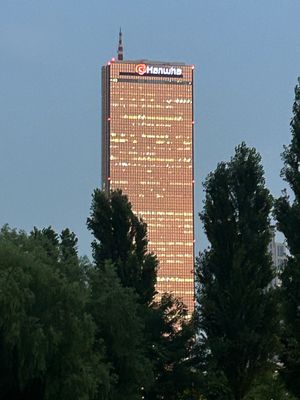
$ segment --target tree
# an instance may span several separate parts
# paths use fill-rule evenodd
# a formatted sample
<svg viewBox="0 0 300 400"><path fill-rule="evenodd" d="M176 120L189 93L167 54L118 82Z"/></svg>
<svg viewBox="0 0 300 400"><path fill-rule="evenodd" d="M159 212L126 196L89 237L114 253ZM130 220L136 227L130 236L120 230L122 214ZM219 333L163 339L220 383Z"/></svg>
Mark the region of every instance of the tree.
<svg viewBox="0 0 300 400"><path fill-rule="evenodd" d="M155 382L149 390L145 392L145 399L149 400L162 399L174 400L177 399L185 399L184 395L187 389L192 389L193 383L193 375L190 360L191 349L194 343L194 330L193 322L187 319L188 312L186 306L179 300L175 298L170 294L164 294L159 302L153 303L146 316L146 330L150 347L150 357L153 363L153 367L155 378ZM191 400L194 398L189 391L187 399Z"/></svg>
<svg viewBox="0 0 300 400"><path fill-rule="evenodd" d="M102 360L103 346L96 354L93 350L95 327L91 317L86 311L88 293L84 281L69 280L63 272L65 269L60 260L56 258L59 253L56 247L60 245L58 237L51 228L41 231L36 230L30 235L12 230L5 226L0 233L0 375L0 383L1 399L26 400L70 399L75 398L85 400L92 398L101 382L108 382L106 367Z"/></svg>
<svg viewBox="0 0 300 400"><path fill-rule="evenodd" d="M202 214L200 215L210 246L198 259L197 269L199 279L198 302L199 323L198 365L203 371L208 399L244 399L256 376L265 368L273 353L276 342L277 309L273 291L270 285L273 275L271 260L268 250L270 238L270 226L269 215L272 204L272 198L265 186L260 156L254 149L249 148L243 143L235 149L235 154L228 163L223 162L218 165L215 171L208 175L205 184L206 195Z"/></svg>
<svg viewBox="0 0 300 400"><path fill-rule="evenodd" d="M281 379L279 374L277 370L270 370L265 372L256 379L249 393L246 397L246 400L263 400L267 399L278 400L296 400L287 390Z"/></svg>
<svg viewBox="0 0 300 400"><path fill-rule="evenodd" d="M131 204L128 200L127 196L123 195L121 190L113 191L109 196L103 191L96 189L93 194L90 216L87 221L88 228L93 234L95 239L92 244L93 252L93 256L97 267L101 269L109 259L116 266L116 270L123 286L134 288L138 295L141 302L149 305L154 298L155 292L156 274L158 263L156 258L153 254L148 252L147 247L148 242L146 224L133 213Z"/></svg>
<svg viewBox="0 0 300 400"><path fill-rule="evenodd" d="M300 379L300 77L298 83L295 89L295 99L293 107L293 117L290 124L292 136L291 144L285 147L282 157L284 164L281 175L289 185L294 195L293 201L290 201L288 194L285 190L282 196L275 201L274 213L278 223L278 228L285 236L290 254L281 276L282 284L281 289L282 317L283 321L281 334L282 350L280 358L284 366L282 370L282 375L288 389L300 400L300 387L299 383Z"/></svg>
<svg viewBox="0 0 300 400"><path fill-rule="evenodd" d="M144 336L144 327L143 320L139 314L137 295L132 288L125 288L121 284L114 267L108 260L101 270L94 268L90 271L90 280L91 297L89 309L96 325L96 347L103 342L106 348L105 357L106 362L109 366L110 386L106 393L101 390L97 399L122 400L133 400L141 398L141 387L147 388L152 382L152 371L151 364L146 355Z"/></svg>
<svg viewBox="0 0 300 400"><path fill-rule="evenodd" d="M103 337L107 348L107 358L111 365L111 376L115 378L115 382L110 392L111 399L133 399L137 396L141 397L141 387L146 388L152 383L152 364L148 356L148 345L145 338L145 316L152 301L155 293L156 271L158 262L155 256L147 250L147 235L146 225L133 213L131 205L127 198L120 190L112 192L108 195L104 192L97 189L93 193L90 217L87 221L87 226L92 232L95 238L92 245L95 268L90 277L92 293L91 302L91 311L96 324L99 337ZM106 306L100 307L98 302L104 302Z"/></svg>

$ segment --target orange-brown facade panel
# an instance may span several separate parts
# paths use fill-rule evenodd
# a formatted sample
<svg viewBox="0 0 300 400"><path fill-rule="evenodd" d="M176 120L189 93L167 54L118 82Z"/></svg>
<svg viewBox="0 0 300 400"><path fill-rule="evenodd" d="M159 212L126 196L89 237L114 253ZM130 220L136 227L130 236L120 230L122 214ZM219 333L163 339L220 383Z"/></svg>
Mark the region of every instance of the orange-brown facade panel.
<svg viewBox="0 0 300 400"><path fill-rule="evenodd" d="M160 261L156 288L159 293L170 292L183 300L191 313L194 308L194 262L193 147L193 67L182 64L175 64L156 62L135 62L117 61L102 68L102 180L106 190L119 188L127 194L135 212L146 222L148 227L149 249L155 253Z"/></svg>

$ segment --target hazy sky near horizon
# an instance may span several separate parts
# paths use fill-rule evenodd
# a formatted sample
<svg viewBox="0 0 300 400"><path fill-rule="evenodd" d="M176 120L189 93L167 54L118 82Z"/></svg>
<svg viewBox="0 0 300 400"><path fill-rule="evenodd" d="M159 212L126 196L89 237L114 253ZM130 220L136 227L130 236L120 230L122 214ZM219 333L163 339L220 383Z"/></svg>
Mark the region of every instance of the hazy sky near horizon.
<svg viewBox="0 0 300 400"><path fill-rule="evenodd" d="M89 255L91 237L85 225L89 210L93 188L100 186L101 131L100 126L100 66L116 54L119 26L123 29L125 58L184 62L195 65L195 173L196 177L195 208L197 214L202 207L203 192L201 183L218 162L231 158L235 146L244 141L261 153L268 186L274 196L278 196L285 185L280 176L282 146L290 141L289 125L295 85L300 74L300 0L294 0L125 0L51 0L0 0L0 226L7 222L12 227L29 231L34 225L41 228L51 225L57 232L67 226L78 235L80 253ZM197 249L207 245L196 216L196 237Z"/></svg>

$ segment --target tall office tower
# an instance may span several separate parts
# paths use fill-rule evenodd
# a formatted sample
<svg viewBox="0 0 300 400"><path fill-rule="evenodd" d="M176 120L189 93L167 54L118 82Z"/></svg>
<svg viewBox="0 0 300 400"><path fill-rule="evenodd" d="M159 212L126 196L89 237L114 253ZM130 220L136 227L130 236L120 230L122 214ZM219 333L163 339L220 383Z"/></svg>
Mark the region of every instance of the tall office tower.
<svg viewBox="0 0 300 400"><path fill-rule="evenodd" d="M149 249L155 253L160 261L156 288L158 293L171 292L177 297L181 298L191 313L194 308L194 234L193 207L193 67L185 64L142 60L136 61L123 60L122 36L120 32L119 48L122 52L117 61L112 60L102 68L102 186L108 191L112 189L120 189L127 194L135 212L148 224Z"/></svg>

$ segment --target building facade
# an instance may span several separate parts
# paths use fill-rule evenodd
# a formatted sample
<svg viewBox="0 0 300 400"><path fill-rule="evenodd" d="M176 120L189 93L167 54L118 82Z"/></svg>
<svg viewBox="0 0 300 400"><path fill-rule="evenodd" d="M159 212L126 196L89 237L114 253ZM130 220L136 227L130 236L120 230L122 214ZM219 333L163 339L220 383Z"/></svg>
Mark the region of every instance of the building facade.
<svg viewBox="0 0 300 400"><path fill-rule="evenodd" d="M271 255L275 274L275 278L273 280L272 285L275 286L280 286L281 282L279 276L282 272L286 262L287 262L287 251L285 243L277 242L276 239L275 235L276 231L275 232L275 227L271 227L271 240L269 244L269 251Z"/></svg>
<svg viewBox="0 0 300 400"><path fill-rule="evenodd" d="M158 256L159 268L156 288L158 293L171 292L177 297L181 298L191 312L194 308L194 203L193 140L193 66L177 63L157 62L144 60L134 61L123 61L123 57L119 57L117 61L113 60L102 68L102 182L105 190L120 189L128 196L134 211L147 223L149 244L148 248Z"/></svg>

